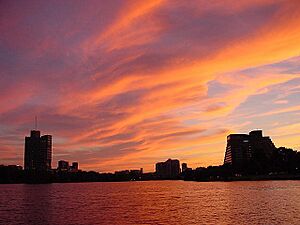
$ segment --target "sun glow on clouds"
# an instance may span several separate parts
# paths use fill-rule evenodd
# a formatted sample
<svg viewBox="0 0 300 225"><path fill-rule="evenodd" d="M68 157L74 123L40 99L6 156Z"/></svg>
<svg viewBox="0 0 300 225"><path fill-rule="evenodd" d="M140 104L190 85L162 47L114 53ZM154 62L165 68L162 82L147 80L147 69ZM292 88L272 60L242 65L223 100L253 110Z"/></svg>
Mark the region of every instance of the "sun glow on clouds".
<svg viewBox="0 0 300 225"><path fill-rule="evenodd" d="M256 128L262 128L267 135L274 136L275 144L299 148L299 138L300 56L300 3L296 1L244 1L240 3L229 1L215 1L208 4L204 1L151 1L100 1L88 1L84 4L80 1L47 2L39 3L35 1L17 4L10 1L1 2L0 82L0 159L3 164L22 163L23 155L23 136L28 134L35 114L40 117L40 130L54 135L54 162L59 159L78 160L82 168L104 171L143 167L147 171L152 171L154 162L171 157L185 161L194 167L223 163L226 135L232 132L244 132Z"/></svg>

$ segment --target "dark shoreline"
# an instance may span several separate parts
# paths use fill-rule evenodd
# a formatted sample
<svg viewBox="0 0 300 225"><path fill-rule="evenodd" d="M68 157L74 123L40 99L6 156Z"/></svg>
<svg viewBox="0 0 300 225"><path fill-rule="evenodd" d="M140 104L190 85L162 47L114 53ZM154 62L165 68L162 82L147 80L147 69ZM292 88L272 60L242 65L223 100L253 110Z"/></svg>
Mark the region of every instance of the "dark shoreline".
<svg viewBox="0 0 300 225"><path fill-rule="evenodd" d="M203 182L226 182L247 181L274 181L295 180L300 180L300 174L295 175L287 174L284 174L280 175L266 175L246 176L228 177L224 178L220 178L214 179L215 178L208 179L196 180L174 179L148 179L142 180L144 179L136 180L116 180L118 179L112 180L87 180L83 181L75 180L68 180L62 181L56 180L48 181L44 180L42 181L38 179L37 180L23 181L0 182L0 184L41 184L62 183L104 183L125 182L130 182L151 181L182 181Z"/></svg>
<svg viewBox="0 0 300 225"><path fill-rule="evenodd" d="M220 181L225 182L244 181L267 181L286 180L300 180L300 175L262 175L258 175L256 176L251 176L233 177L229 177L225 179L221 179L203 180L191 180L189 181L204 182L211 182ZM188 181L190 180L186 180L184 181Z"/></svg>

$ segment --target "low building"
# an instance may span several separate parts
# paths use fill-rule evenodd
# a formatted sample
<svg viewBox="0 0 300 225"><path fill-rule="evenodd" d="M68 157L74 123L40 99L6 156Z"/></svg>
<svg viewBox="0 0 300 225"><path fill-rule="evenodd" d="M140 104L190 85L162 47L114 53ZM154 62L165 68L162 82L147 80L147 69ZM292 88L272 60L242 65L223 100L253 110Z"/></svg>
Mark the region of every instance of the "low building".
<svg viewBox="0 0 300 225"><path fill-rule="evenodd" d="M58 168L57 169L61 171L68 171L69 169L69 162L68 161L60 160L58 162Z"/></svg>
<svg viewBox="0 0 300 225"><path fill-rule="evenodd" d="M72 172L78 172L79 168L79 166L78 162L72 162L72 164L69 168L69 171Z"/></svg>
<svg viewBox="0 0 300 225"><path fill-rule="evenodd" d="M74 172L78 172L79 170L79 166L78 162L72 162L72 165L70 166L68 161L63 160L59 160L58 162L58 166L57 170L62 171Z"/></svg>

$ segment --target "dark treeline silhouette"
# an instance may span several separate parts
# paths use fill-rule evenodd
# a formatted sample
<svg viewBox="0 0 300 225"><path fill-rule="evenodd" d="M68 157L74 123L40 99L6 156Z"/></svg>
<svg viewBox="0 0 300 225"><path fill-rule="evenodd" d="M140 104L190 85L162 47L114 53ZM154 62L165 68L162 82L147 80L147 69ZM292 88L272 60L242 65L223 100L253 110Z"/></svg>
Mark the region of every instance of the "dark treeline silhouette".
<svg viewBox="0 0 300 225"><path fill-rule="evenodd" d="M18 166L6 166L0 165L0 183L56 183L79 182L109 182L132 181L149 180L153 180L160 179L153 173L146 173L140 174L135 171L137 170L131 170L121 171L113 173L101 173L93 171L82 171L74 172L54 170L50 171L28 171L20 169Z"/></svg>

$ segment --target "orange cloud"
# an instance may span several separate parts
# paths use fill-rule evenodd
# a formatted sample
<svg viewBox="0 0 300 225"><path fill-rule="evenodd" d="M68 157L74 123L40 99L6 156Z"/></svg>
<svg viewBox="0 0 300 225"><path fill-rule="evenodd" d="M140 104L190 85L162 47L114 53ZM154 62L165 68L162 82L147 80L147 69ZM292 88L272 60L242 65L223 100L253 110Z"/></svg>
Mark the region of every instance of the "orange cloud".
<svg viewBox="0 0 300 225"><path fill-rule="evenodd" d="M281 100L293 94L298 94L298 86L288 87L272 101L288 101L282 108L276 108L270 112L263 110L255 115L247 114L238 114L239 119L244 121L237 121L235 111L251 97L269 93L272 86L285 84L298 77L299 73L272 66L268 69L261 68L268 64L275 64L297 56L300 49L300 5L297 1L279 2L269 1L217 2L208 4L200 2L188 4L184 2L152 1L132 1L124 3L123 8L118 8L115 17L105 20L105 26L95 22L100 20L98 12L89 7L87 11L81 12L78 26L74 25L74 30L63 31L69 27L68 22L53 25L50 20L36 27L47 28L43 33L41 28L35 30L34 35L49 34L38 38L40 46L29 54L16 52L14 57L8 54L6 58L16 63L21 68L16 79L21 83L22 72L31 85L23 90L18 84L18 92L5 92L4 95L13 98L0 98L2 122L8 115L15 116L11 111L19 111L27 116L18 121L19 126L28 127L31 114L38 113L45 114L48 121L49 132L57 132L58 140L55 147L55 154L69 157L73 154L82 158L83 168L107 169L114 165L114 169L130 167L140 161L140 166L151 169L155 161L169 156L181 158L194 165L199 161L201 165L218 164L222 162L226 135L230 132L238 132L242 129L259 124L259 116L272 116L279 113L296 112L299 107L291 101ZM211 96L209 92L214 84L218 93ZM12 64L6 74L15 74ZM56 39L57 25L61 35ZM6 77L3 83L7 84L11 81ZM36 109L28 113L28 106ZM251 68L253 73L243 71ZM15 128L17 123L7 125ZM288 126L287 130L297 129ZM90 19L90 12L95 18ZM9 32L6 26L5 32Z"/></svg>
<svg viewBox="0 0 300 225"><path fill-rule="evenodd" d="M120 13L120 14L114 21L111 25L105 32L101 32L98 36L93 39L92 44L88 43L88 51L103 45L106 46L108 41L109 45L109 51L116 49L123 48L148 42L150 37L144 34L155 31L156 29L152 27L146 30L141 32L138 30L133 33L132 32L128 33L128 30L130 30L132 25L136 22L136 20L148 14L152 11L158 8L165 1L161 0L156 0L152 1L137 1L127 2L128 4ZM138 38L142 35L143 38Z"/></svg>

